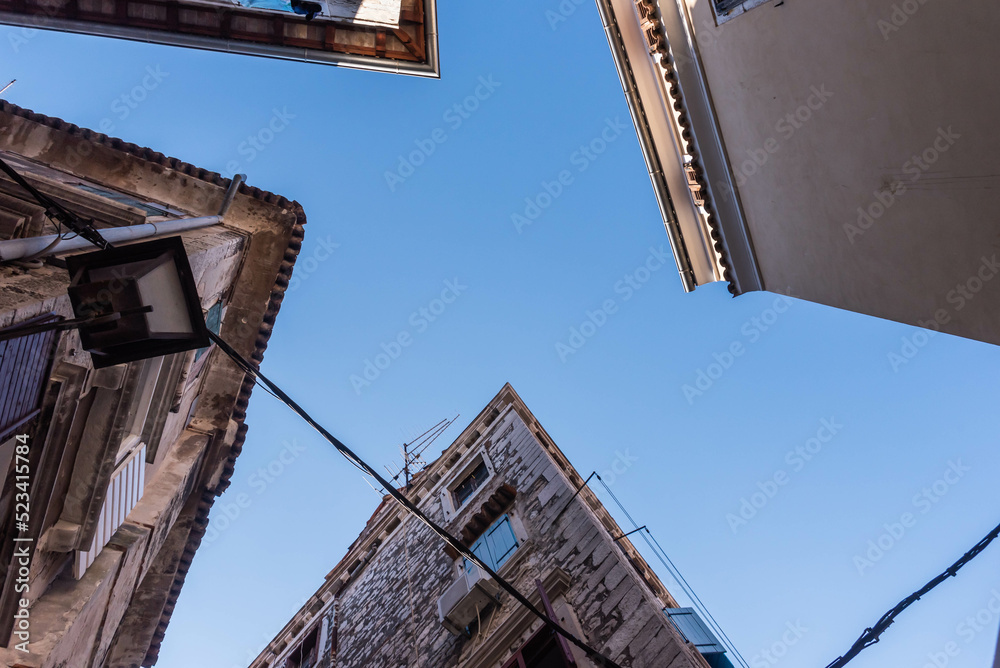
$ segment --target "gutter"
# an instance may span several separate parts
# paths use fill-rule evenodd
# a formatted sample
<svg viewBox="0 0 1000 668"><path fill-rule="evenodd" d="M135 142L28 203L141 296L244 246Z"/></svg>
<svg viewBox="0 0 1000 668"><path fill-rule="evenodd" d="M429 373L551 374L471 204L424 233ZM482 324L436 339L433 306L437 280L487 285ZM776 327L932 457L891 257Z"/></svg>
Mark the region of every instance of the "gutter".
<svg viewBox="0 0 1000 668"><path fill-rule="evenodd" d="M629 9L637 0L596 0L635 126L660 209L686 292L700 284L724 279L735 296L764 287L746 220L732 178L730 165L694 37L687 0L648 0L641 4L655 7L647 19L664 41L655 49L662 55L659 63L650 53L648 34L637 39L634 33L645 26L634 12L620 20L636 23L621 24L613 7ZM674 168L684 169L685 156L690 157L708 214L686 207L687 184L679 181ZM647 81L646 66L655 70L656 92L649 88L653 81ZM711 277L704 261L715 264ZM733 197L715 197L728 189Z"/></svg>
<svg viewBox="0 0 1000 668"><path fill-rule="evenodd" d="M28 258L35 259L51 255L83 249L89 249L93 246L91 242L78 236L65 239L60 235L49 235L44 236L0 241L0 262L6 262ZM111 243L124 242L158 236L172 234L222 223L223 216L215 216L181 219L122 227L108 228L100 230L102 236Z"/></svg>
<svg viewBox="0 0 1000 668"><path fill-rule="evenodd" d="M692 292L697 285L690 259L679 228L673 202L656 153L652 149L653 141L628 57L623 45L614 11L610 4L610 0L597 0L597 5L634 124L648 172L665 227L678 271L685 292Z"/></svg>
<svg viewBox="0 0 1000 668"><path fill-rule="evenodd" d="M102 229L100 233L103 238L112 243L133 241L139 239L169 235L222 223L232 204L241 184L245 181L245 174L236 174L230 182L217 215L169 220L160 222ZM43 236L6 240L0 241L0 262L6 262L25 259L32 260L53 255L92 247L91 242L77 235L65 239L61 233Z"/></svg>

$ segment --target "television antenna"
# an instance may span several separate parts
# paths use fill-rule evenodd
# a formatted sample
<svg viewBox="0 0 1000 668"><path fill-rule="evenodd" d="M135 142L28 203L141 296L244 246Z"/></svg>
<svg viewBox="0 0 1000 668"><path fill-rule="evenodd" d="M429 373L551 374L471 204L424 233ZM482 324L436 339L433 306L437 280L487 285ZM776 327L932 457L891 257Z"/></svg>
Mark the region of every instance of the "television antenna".
<svg viewBox="0 0 1000 668"><path fill-rule="evenodd" d="M427 466L427 462L423 459L422 454L460 415L456 414L454 418L442 420L409 442L404 442L400 448L403 464L396 472L388 466L384 467L392 477L391 482L396 483L402 479L406 490L410 489L412 480L415 474Z"/></svg>

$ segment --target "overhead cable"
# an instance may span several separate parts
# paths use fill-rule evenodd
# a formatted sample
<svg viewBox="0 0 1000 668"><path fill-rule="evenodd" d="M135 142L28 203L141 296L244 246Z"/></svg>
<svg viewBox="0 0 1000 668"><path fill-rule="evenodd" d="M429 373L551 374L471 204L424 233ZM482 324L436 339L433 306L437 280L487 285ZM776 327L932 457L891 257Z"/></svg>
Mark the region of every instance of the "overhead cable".
<svg viewBox="0 0 1000 668"><path fill-rule="evenodd" d="M627 510L600 475L595 472L591 475L596 477L608 494L635 528L631 533L641 528L645 529L645 532L640 534L650 549L668 572L688 596L698 611L704 616L705 620L718 635L726 646L744 667L749 668L749 665L737 648L688 582L647 527L639 527L636 521Z"/></svg>
<svg viewBox="0 0 1000 668"><path fill-rule="evenodd" d="M215 333L209 332L210 338L231 358L258 383L265 385L274 392L282 402L317 431L346 458L380 483L402 507L422 522L456 551L487 574L505 591L552 630L568 640L585 652L589 659L606 668L622 668L618 664L581 640L535 606L511 584L501 577L457 538L438 525L422 511L408 498L359 457L354 452L317 422L300 406Z"/></svg>
<svg viewBox="0 0 1000 668"><path fill-rule="evenodd" d="M826 668L842 668L862 651L866 648L879 642L881 636L895 620L900 613L947 579L956 576L957 572L986 548L1000 533L1000 524L991 531L971 549L939 575L934 578L917 591L902 600L882 616L873 626L866 629L846 653L829 664Z"/></svg>

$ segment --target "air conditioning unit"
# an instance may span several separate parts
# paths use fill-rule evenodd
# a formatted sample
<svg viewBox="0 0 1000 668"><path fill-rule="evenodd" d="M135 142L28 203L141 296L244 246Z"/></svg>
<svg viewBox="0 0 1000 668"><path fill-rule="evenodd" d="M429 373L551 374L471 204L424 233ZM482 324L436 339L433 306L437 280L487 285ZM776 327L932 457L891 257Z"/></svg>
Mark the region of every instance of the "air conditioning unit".
<svg viewBox="0 0 1000 668"><path fill-rule="evenodd" d="M496 602L499 592L498 585L471 563L468 568L444 593L438 600L439 620L453 635L465 635L469 624Z"/></svg>

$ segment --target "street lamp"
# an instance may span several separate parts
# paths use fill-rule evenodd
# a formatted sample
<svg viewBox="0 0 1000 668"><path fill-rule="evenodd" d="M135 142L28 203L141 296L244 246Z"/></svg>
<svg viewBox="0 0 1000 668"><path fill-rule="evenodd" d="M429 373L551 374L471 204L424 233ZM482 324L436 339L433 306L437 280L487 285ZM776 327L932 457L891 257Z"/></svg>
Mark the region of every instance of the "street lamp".
<svg viewBox="0 0 1000 668"><path fill-rule="evenodd" d="M209 346L209 340L193 275L180 236L175 236L67 257L66 262L70 277L69 295L75 315L82 320L79 327L82 346L91 354L95 368L99 368Z"/></svg>
<svg viewBox="0 0 1000 668"><path fill-rule="evenodd" d="M205 347L210 343L194 278L180 236L174 236L65 257L70 277L68 291L75 318L22 327L16 326L0 330L0 341L26 336L49 330L78 329L84 349L91 353L93 365L98 368Z"/></svg>

